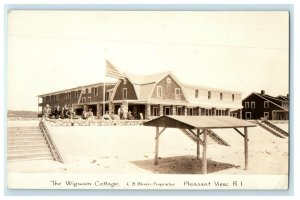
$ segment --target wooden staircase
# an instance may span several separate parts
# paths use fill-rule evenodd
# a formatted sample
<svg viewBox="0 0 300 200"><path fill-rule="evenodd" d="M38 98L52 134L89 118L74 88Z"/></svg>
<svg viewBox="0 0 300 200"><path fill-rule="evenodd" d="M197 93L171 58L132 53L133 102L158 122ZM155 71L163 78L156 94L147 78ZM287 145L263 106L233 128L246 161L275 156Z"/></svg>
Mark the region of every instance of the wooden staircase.
<svg viewBox="0 0 300 200"><path fill-rule="evenodd" d="M229 144L214 132L212 130L208 130L207 135L208 136L207 139L207 144L218 144L226 146L230 146ZM181 129L181 131L193 141L196 143L197 141L197 136L189 130L187 129ZM200 138L203 142L203 134L200 134Z"/></svg>
<svg viewBox="0 0 300 200"><path fill-rule="evenodd" d="M216 142L218 144L226 146L230 146L227 142L218 135L213 131L212 130L208 130L208 133L207 131L209 138L210 138Z"/></svg>
<svg viewBox="0 0 300 200"><path fill-rule="evenodd" d="M285 131L274 124L268 121L268 120L264 120L260 122L257 122L259 125L260 126L269 132L276 136L281 138L285 138L288 137L288 132Z"/></svg>
<svg viewBox="0 0 300 200"><path fill-rule="evenodd" d="M36 160L55 160L51 152L47 142L43 134L38 126L36 127L8 127L7 142L7 157L8 161L15 161Z"/></svg>

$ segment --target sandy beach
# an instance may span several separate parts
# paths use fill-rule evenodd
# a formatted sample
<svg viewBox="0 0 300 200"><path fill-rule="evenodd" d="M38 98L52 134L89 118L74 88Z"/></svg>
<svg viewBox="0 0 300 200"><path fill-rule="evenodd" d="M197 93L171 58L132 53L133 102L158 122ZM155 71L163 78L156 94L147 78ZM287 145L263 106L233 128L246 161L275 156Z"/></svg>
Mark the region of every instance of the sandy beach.
<svg viewBox="0 0 300 200"><path fill-rule="evenodd" d="M142 126L78 126L74 127L50 127L52 136L65 163L60 163L48 160L7 162L8 173L89 173L112 174L201 174L201 160L196 160L196 144L178 130L176 129L168 129L160 136L159 155L159 165L154 165L155 128ZM283 139L276 137L258 126L254 128L249 128L249 169L244 171L244 153L243 138L236 132L232 129L221 129L214 131L231 145L229 147L214 144L208 145L208 173L212 174L239 174L288 175L288 138ZM8 127L38 125L38 121L8 121ZM288 129L288 124L281 124L281 128Z"/></svg>

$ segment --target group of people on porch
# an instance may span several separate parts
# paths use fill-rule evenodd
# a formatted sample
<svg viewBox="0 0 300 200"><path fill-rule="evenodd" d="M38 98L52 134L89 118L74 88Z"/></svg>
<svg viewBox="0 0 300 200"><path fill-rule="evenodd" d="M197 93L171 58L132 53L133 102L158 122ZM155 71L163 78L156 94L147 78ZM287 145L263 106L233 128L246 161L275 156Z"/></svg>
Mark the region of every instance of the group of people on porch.
<svg viewBox="0 0 300 200"><path fill-rule="evenodd" d="M43 110L43 115L45 118L58 119L74 118L76 116L74 110L72 108L68 108L68 106L66 105L62 108L61 109L59 105L55 106L54 106L51 108L48 103Z"/></svg>
<svg viewBox="0 0 300 200"><path fill-rule="evenodd" d="M90 109L89 107L88 111L84 110L83 111L81 116L77 116L73 108L71 106L70 108L66 105L62 108L61 109L59 105L51 107L48 103L44 108L43 111L43 117L53 119L73 119L77 118L88 119L94 119L94 114L91 107ZM133 116L131 111L125 112L123 108L121 107L120 107L117 114L115 114L113 110L110 114L107 110L103 116L104 121L105 120L123 120L127 119L128 120L132 120L137 119Z"/></svg>

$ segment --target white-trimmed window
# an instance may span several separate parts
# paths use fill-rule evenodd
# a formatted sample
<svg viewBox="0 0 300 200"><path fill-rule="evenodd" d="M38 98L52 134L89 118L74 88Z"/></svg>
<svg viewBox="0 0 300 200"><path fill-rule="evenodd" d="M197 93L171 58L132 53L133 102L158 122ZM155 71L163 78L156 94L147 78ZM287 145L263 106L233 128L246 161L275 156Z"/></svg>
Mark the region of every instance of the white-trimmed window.
<svg viewBox="0 0 300 200"><path fill-rule="evenodd" d="M269 108L269 102L268 101L264 101L264 108Z"/></svg>
<svg viewBox="0 0 300 200"><path fill-rule="evenodd" d="M220 93L220 100L223 100L223 93Z"/></svg>
<svg viewBox="0 0 300 200"><path fill-rule="evenodd" d="M127 88L123 88L123 99L127 99Z"/></svg>
<svg viewBox="0 0 300 200"><path fill-rule="evenodd" d="M251 119L251 112L246 112L245 115L246 120L247 119Z"/></svg>
<svg viewBox="0 0 300 200"><path fill-rule="evenodd" d="M269 112L264 112L264 118L269 119Z"/></svg>
<svg viewBox="0 0 300 200"><path fill-rule="evenodd" d="M152 107L152 116L158 116L159 115L158 111L158 107L156 106L154 107Z"/></svg>
<svg viewBox="0 0 300 200"><path fill-rule="evenodd" d="M245 108L249 108L249 102L245 102Z"/></svg>
<svg viewBox="0 0 300 200"><path fill-rule="evenodd" d="M105 101L108 101L110 98L110 92L108 91L106 91L105 96ZM127 97L127 91L126 92L126 99ZM123 92L123 98L124 96L124 90ZM127 90L127 88L123 88L126 89Z"/></svg>
<svg viewBox="0 0 300 200"><path fill-rule="evenodd" d="M82 103L86 103L86 97L82 97L82 101L81 99Z"/></svg>
<svg viewBox="0 0 300 200"><path fill-rule="evenodd" d="M209 116L210 112L209 114L209 109L205 109L205 115L208 116Z"/></svg>
<svg viewBox="0 0 300 200"><path fill-rule="evenodd" d="M255 102L253 101L251 101L251 108L255 108Z"/></svg>
<svg viewBox="0 0 300 200"><path fill-rule="evenodd" d="M94 88L94 96L98 96L98 88L96 88L98 87Z"/></svg>
<svg viewBox="0 0 300 200"><path fill-rule="evenodd" d="M208 91L208 99L211 99L211 91Z"/></svg>
<svg viewBox="0 0 300 200"><path fill-rule="evenodd" d="M86 89L82 89L82 94L86 94L87 90Z"/></svg>
<svg viewBox="0 0 300 200"><path fill-rule="evenodd" d="M179 115L183 115L183 111L182 113L183 107L179 106L181 107L176 107L176 114Z"/></svg>
<svg viewBox="0 0 300 200"><path fill-rule="evenodd" d="M175 99L180 99L180 88L175 88Z"/></svg>
<svg viewBox="0 0 300 200"><path fill-rule="evenodd" d="M232 99L233 103L235 99L235 95L233 94L232 94Z"/></svg>
<svg viewBox="0 0 300 200"><path fill-rule="evenodd" d="M91 97L88 97L87 100L87 102L91 102Z"/></svg>
<svg viewBox="0 0 300 200"><path fill-rule="evenodd" d="M193 108L187 108L187 115L189 116L193 116Z"/></svg>
<svg viewBox="0 0 300 200"><path fill-rule="evenodd" d="M195 89L195 98L198 98L199 90L197 89Z"/></svg>
<svg viewBox="0 0 300 200"><path fill-rule="evenodd" d="M161 86L157 86L157 97L160 98L162 97L162 87Z"/></svg>

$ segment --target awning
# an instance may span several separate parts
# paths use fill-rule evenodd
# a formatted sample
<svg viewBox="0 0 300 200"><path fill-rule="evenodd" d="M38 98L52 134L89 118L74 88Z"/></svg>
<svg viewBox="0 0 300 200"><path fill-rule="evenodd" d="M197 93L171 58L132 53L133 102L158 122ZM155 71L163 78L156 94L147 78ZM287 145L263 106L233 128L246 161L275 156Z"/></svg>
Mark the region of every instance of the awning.
<svg viewBox="0 0 300 200"><path fill-rule="evenodd" d="M207 147L207 134L212 131L209 129L232 128L241 135L244 139L244 145L245 167L246 171L248 167L248 134L247 127L256 127L256 124L251 123L244 120L237 119L232 117L224 116L162 116L144 123L145 126L151 126L156 127L155 148L155 157L154 162L156 166L158 163L159 138L166 128L177 128L181 130L186 135L191 138L196 142L197 146L197 159L201 158L200 157L200 143L203 147L202 166L202 173L205 174L207 173L207 159L206 155ZM238 128L244 128L243 134ZM203 140L200 139L200 136L203 132ZM197 132L194 132L193 129L196 129ZM164 127L160 130L159 129L160 127Z"/></svg>
<svg viewBox="0 0 300 200"><path fill-rule="evenodd" d="M243 120L227 116L162 116L157 118L150 121L144 123L145 126L155 126L159 127L176 128L202 129L206 128L208 129L225 128L235 128L254 127L257 125L244 120Z"/></svg>

